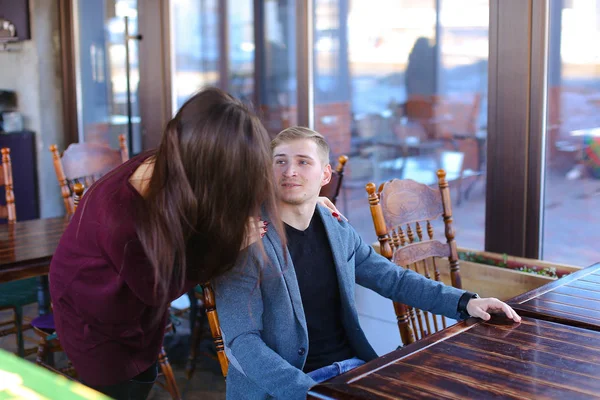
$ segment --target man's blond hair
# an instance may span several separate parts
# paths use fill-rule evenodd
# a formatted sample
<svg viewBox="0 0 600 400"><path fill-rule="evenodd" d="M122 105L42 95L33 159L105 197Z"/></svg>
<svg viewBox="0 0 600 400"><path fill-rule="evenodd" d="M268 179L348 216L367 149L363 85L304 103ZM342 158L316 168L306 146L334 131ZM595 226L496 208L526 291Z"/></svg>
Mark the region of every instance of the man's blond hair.
<svg viewBox="0 0 600 400"><path fill-rule="evenodd" d="M322 162L323 166L329 164L330 148L323 135L306 127L294 126L285 129L278 134L271 142L271 150L273 153L276 147L282 144L301 139L309 139L315 142L317 145L319 156Z"/></svg>

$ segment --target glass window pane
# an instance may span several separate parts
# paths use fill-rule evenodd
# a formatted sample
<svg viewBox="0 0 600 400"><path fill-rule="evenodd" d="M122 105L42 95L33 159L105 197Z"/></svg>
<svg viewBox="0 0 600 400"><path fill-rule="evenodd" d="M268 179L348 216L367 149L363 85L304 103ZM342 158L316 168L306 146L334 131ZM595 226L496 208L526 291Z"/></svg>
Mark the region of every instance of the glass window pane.
<svg viewBox="0 0 600 400"><path fill-rule="evenodd" d="M327 137L334 157L344 154L350 156L339 205L366 241L373 242L375 238L364 187L367 182L381 183L392 178L411 179L434 186L437 182L436 169L445 168L450 183L457 242L460 247L483 249L485 217L485 169L487 109L487 72L489 7L488 0L314 0L314 58L315 128Z"/></svg>
<svg viewBox="0 0 600 400"><path fill-rule="evenodd" d="M264 72L260 75L265 78L256 83L260 88L260 96L262 104L260 106L261 119L266 128L273 136L286 127L297 124L296 102L297 92L296 67L296 45L295 32L296 4L294 0L284 1L265 0L263 4L264 22Z"/></svg>
<svg viewBox="0 0 600 400"><path fill-rule="evenodd" d="M128 122L130 116L133 130L131 140L134 154L141 151L141 143L139 105L137 92L139 80L138 57L138 42L133 39L126 40L125 27L126 16L130 36L137 34L137 0L116 0L112 1L98 0L75 0L74 5L76 56L77 60L77 77L80 140L87 142L99 142L108 144L114 148L118 147L118 135L123 134L128 135ZM130 87L131 115L129 115L127 103L127 83ZM129 51L129 60L126 59L126 44ZM129 77L127 73L127 62L129 62Z"/></svg>
<svg viewBox="0 0 600 400"><path fill-rule="evenodd" d="M228 85L230 93L245 102L249 103L253 102L254 84L254 51L255 47L254 38L253 7L253 0L229 0L228 9L229 43L230 63L228 77Z"/></svg>
<svg viewBox="0 0 600 400"><path fill-rule="evenodd" d="M217 0L171 0L170 4L171 36L173 110L174 114L188 98L204 86L217 86L219 82L219 30L218 5Z"/></svg>
<svg viewBox="0 0 600 400"><path fill-rule="evenodd" d="M567 2L550 0L548 63L547 118L544 221L542 253L544 259L567 264L586 266L600 260L600 249L597 245L597 228L600 224L600 138L600 30L600 0L574 0Z"/></svg>

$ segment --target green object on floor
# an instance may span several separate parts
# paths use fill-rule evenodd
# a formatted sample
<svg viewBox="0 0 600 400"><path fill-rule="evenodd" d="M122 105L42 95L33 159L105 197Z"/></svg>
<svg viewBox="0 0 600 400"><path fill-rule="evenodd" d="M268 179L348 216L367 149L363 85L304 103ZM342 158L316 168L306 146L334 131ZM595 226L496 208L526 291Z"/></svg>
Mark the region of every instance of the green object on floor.
<svg viewBox="0 0 600 400"><path fill-rule="evenodd" d="M0 349L0 400L14 400L18 399L37 400L110 400L110 398L77 382L68 379L60 375L51 372L30 362Z"/></svg>

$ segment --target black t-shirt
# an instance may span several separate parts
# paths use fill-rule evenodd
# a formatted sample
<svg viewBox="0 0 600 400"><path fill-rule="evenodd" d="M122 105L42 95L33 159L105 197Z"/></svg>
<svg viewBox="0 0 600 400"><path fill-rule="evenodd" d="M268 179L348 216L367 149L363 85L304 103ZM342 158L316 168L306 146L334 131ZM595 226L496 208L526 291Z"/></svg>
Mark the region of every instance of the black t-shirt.
<svg viewBox="0 0 600 400"><path fill-rule="evenodd" d="M342 314L339 285L330 244L321 218L315 210L309 227L304 231L300 231L286 224L285 225L288 242L288 247L295 269L298 282L308 330L309 342L309 351L303 372L309 372L342 360L352 358L354 354L348 342L341 318Z"/></svg>

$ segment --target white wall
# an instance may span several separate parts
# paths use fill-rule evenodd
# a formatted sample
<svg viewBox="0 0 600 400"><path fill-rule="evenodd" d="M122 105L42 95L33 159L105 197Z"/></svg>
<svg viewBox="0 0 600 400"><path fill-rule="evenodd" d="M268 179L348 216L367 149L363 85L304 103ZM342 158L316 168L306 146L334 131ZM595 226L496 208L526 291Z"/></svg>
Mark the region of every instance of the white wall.
<svg viewBox="0 0 600 400"><path fill-rule="evenodd" d="M0 51L0 89L13 90L17 92L19 110L24 116L25 128L36 133L38 184L41 217L45 218L64 214L64 207L53 168L51 156L48 149L49 145L55 143L64 150L64 137L62 111L62 86L58 4L58 0L30 0L30 12L31 40L11 46L15 51L8 52ZM14 169L19 167L19 160L12 159Z"/></svg>

